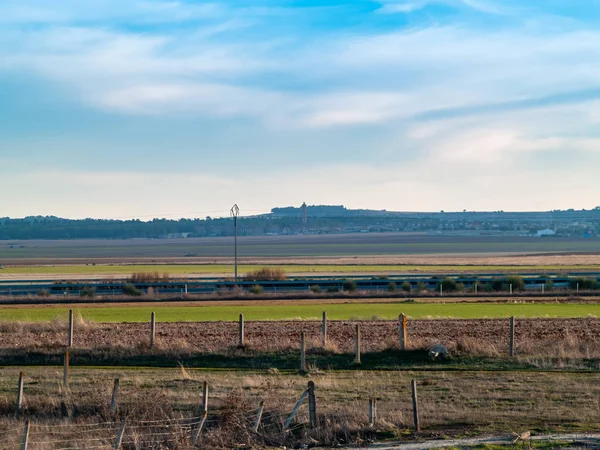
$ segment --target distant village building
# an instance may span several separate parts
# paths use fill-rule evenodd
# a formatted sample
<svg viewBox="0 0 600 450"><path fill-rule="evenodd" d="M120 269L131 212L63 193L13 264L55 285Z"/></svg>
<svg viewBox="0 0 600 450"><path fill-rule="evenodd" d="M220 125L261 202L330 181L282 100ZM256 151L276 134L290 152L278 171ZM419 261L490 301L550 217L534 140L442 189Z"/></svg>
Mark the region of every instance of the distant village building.
<svg viewBox="0 0 600 450"><path fill-rule="evenodd" d="M552 229L545 229L541 230L538 230L536 234L536 237L551 236L552 236L556 235L556 231L555 231Z"/></svg>

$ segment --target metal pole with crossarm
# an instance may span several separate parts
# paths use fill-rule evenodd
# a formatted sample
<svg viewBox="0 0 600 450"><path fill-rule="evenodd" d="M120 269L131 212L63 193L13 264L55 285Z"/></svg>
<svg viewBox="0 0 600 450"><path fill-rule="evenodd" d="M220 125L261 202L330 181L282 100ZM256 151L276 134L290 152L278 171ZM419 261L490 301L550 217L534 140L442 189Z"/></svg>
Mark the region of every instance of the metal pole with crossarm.
<svg viewBox="0 0 600 450"><path fill-rule="evenodd" d="M238 276L237 253L237 219L239 216L239 207L235 203L230 212L232 218L234 222L234 264L235 282L238 283Z"/></svg>

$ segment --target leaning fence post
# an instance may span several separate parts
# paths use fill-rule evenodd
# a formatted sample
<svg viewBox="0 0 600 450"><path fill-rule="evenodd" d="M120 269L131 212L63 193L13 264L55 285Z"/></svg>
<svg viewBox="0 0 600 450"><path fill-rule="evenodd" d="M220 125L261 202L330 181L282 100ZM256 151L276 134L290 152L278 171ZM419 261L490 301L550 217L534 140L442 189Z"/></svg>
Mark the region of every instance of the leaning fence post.
<svg viewBox="0 0 600 450"><path fill-rule="evenodd" d="M325 350L327 343L327 312L323 310L322 317L322 346Z"/></svg>
<svg viewBox="0 0 600 450"><path fill-rule="evenodd" d="M360 329L360 325L356 323L355 342L355 364L360 364L361 362L361 342Z"/></svg>
<svg viewBox="0 0 600 450"><path fill-rule="evenodd" d="M300 408L308 395L308 388L307 390L303 392L300 398L296 404L294 408L284 423L283 430L287 429Z"/></svg>
<svg viewBox="0 0 600 450"><path fill-rule="evenodd" d="M399 336L400 351L404 351L406 350L407 340L407 319L406 314L402 313L399 317Z"/></svg>
<svg viewBox="0 0 600 450"><path fill-rule="evenodd" d="M244 334L244 315L240 313L239 318L239 347L243 347L245 343Z"/></svg>
<svg viewBox="0 0 600 450"><path fill-rule="evenodd" d="M21 450L27 450L28 446L29 436L30 425L30 421L28 419L25 424L21 447Z"/></svg>
<svg viewBox="0 0 600 450"><path fill-rule="evenodd" d="M257 415L255 421L253 425L253 430L257 433L262 419L262 418L264 406L264 401L260 401L259 406L257 411Z"/></svg>
<svg viewBox="0 0 600 450"><path fill-rule="evenodd" d="M117 377L114 381L111 403L111 410L113 414L116 413L117 409L117 399L119 387L119 380Z"/></svg>
<svg viewBox="0 0 600 450"><path fill-rule="evenodd" d="M17 413L21 412L22 408L23 399L24 377L24 372L21 371L19 375L18 386L17 400L16 407L16 413Z"/></svg>
<svg viewBox="0 0 600 450"><path fill-rule="evenodd" d="M204 412L202 417L200 421L194 431L194 433L192 439L192 444L194 445L197 443L201 433L206 421L208 412L206 412L208 411Z"/></svg>
<svg viewBox="0 0 600 450"><path fill-rule="evenodd" d="M156 319L155 312L151 313L150 328L150 348L153 348L155 343L155 317Z"/></svg>
<svg viewBox="0 0 600 450"><path fill-rule="evenodd" d="M412 392L413 414L414 422L414 426L416 431L419 432L421 431L420 426L418 407L417 389L417 385L416 380L413 379L411 383Z"/></svg>
<svg viewBox="0 0 600 450"><path fill-rule="evenodd" d="M203 413L207 413L208 409L208 398L209 394L208 387L208 382L204 380L203 387L203 404L202 409Z"/></svg>
<svg viewBox="0 0 600 450"><path fill-rule="evenodd" d="M301 335L300 362L300 372L306 372L306 358L305 337L305 331L301 331Z"/></svg>
<svg viewBox="0 0 600 450"><path fill-rule="evenodd" d="M509 345L509 357L514 357L515 343L515 319L513 315L510 319L510 324Z"/></svg>
<svg viewBox="0 0 600 450"><path fill-rule="evenodd" d="M369 424L371 427L375 425L376 421L377 413L377 401L375 398L371 398L370 400L369 398Z"/></svg>
<svg viewBox="0 0 600 450"><path fill-rule="evenodd" d="M65 351L64 357L63 378L63 386L66 392L69 388L69 352Z"/></svg>
<svg viewBox="0 0 600 450"><path fill-rule="evenodd" d="M71 308L69 311L69 316L68 337L68 346L70 349L73 345L74 324L74 318L73 311Z"/></svg>
<svg viewBox="0 0 600 450"><path fill-rule="evenodd" d="M308 387L307 392L308 390L309 410L309 424L310 428L315 428L317 423L316 416L316 402L314 390L315 389L315 385L313 381L308 381Z"/></svg>
<svg viewBox="0 0 600 450"><path fill-rule="evenodd" d="M121 447L122 441L124 436L126 425L126 421L127 420L123 419L121 425L121 427L117 436L117 438L113 447L114 450L119 450Z"/></svg>

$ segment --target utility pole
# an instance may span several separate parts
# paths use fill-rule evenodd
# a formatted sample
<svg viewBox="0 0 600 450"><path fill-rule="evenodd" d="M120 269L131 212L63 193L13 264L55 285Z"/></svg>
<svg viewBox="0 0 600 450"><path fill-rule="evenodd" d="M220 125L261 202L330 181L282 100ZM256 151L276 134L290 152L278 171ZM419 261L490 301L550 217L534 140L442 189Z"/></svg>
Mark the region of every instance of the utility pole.
<svg viewBox="0 0 600 450"><path fill-rule="evenodd" d="M234 222L234 260L235 280L236 285L238 281L238 277L237 254L237 219L239 216L239 207L235 203L230 211L231 216Z"/></svg>

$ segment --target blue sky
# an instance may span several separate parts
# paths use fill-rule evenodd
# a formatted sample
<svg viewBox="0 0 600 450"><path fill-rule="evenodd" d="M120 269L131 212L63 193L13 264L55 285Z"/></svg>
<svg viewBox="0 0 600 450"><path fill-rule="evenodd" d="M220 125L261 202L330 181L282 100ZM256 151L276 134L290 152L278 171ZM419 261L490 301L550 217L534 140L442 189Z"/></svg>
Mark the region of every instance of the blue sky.
<svg viewBox="0 0 600 450"><path fill-rule="evenodd" d="M592 208L599 205L600 120L600 0L519 0L248 1L212 2L184 1L48 0L3 0L0 4L0 190L4 193L0 216L55 215L74 217L132 217L225 215L232 204L239 203L242 213L250 214L289 204L344 204L349 207L397 210L540 210L560 208Z"/></svg>

